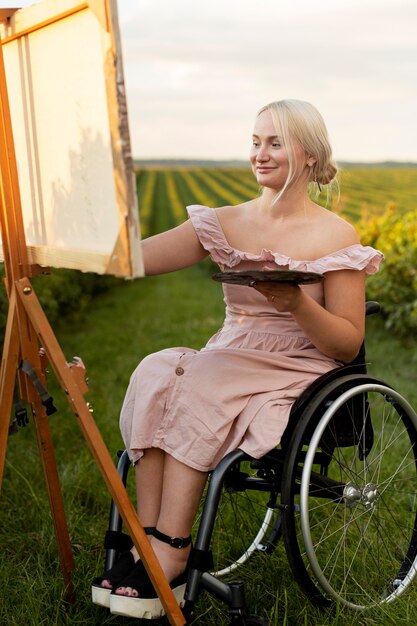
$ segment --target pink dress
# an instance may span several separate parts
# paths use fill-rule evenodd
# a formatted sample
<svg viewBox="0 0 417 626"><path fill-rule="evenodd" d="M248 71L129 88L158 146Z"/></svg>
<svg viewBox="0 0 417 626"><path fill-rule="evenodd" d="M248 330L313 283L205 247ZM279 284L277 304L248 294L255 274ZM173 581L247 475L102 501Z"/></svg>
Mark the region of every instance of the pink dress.
<svg viewBox="0 0 417 626"><path fill-rule="evenodd" d="M337 366L337 362L321 353L304 334L289 313L280 313L259 293L250 287L224 284L226 316L222 327L200 351L183 347L172 348L160 351L144 358L132 375L122 408L120 421L121 433L133 464L142 457L144 449L152 447L160 448L187 465L201 471L212 469L230 450L240 448L257 459L277 445L287 424L291 406L304 389L317 377ZM369 275L376 272L383 257L381 253L370 247L353 245L313 261L295 260L279 253L266 250L257 255L232 248L226 240L215 210L204 206L194 205L186 208L201 243L221 269L259 269L266 265L272 269L291 269L323 273L344 269L366 270ZM323 303L323 285L317 284L303 286L318 303Z"/></svg>

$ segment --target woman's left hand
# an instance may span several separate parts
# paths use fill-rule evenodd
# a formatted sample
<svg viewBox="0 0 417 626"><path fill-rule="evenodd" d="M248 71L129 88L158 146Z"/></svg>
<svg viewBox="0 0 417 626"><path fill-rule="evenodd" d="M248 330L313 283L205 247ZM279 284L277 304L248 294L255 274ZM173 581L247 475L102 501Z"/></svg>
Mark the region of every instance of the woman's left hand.
<svg viewBox="0 0 417 626"><path fill-rule="evenodd" d="M295 310L301 301L302 295L302 291L298 285L290 283L255 282L249 286L255 289L260 293L280 312L291 312Z"/></svg>

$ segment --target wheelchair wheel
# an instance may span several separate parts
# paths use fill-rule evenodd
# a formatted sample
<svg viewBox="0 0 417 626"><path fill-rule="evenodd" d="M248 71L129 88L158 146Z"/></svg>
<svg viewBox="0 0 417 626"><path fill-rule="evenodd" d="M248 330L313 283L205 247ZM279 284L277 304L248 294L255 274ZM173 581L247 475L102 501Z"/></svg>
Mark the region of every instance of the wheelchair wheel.
<svg viewBox="0 0 417 626"><path fill-rule="evenodd" d="M281 513L276 507L277 494L274 484L274 479L270 476L271 471L250 460L240 460L232 465L226 473L217 510L210 544L213 557L214 566L211 573L217 576L222 576L231 572L244 563L253 555L257 553L270 553L281 536ZM204 494L201 507L194 524L197 530L201 519L201 511L204 506L205 500Z"/></svg>
<svg viewBox="0 0 417 626"><path fill-rule="evenodd" d="M297 581L314 603L324 605L337 602L357 610L392 602L409 587L417 572L417 415L404 398L382 382L365 375L350 375L328 384L308 405L292 438L284 469L282 500L285 511L283 517L283 534L288 557Z"/></svg>

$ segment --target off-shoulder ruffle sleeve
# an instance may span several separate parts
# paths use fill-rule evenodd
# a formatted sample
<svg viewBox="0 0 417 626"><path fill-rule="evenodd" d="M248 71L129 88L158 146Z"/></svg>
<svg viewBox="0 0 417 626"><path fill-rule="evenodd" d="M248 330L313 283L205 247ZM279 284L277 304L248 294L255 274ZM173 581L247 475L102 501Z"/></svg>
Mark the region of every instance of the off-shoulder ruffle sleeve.
<svg viewBox="0 0 417 626"><path fill-rule="evenodd" d="M278 266L287 268L291 270L308 271L320 273L346 269L365 270L368 275L376 273L384 257L382 253L372 247L359 244L352 245L315 260L297 260L282 254L265 249L258 255L233 248L228 242L225 236L215 210L201 205L191 205L187 210L200 242L209 253L213 260L220 265L232 268L244 261L256 261L266 263L274 263Z"/></svg>
<svg viewBox="0 0 417 626"><path fill-rule="evenodd" d="M220 265L226 265L229 267L233 267L241 261L240 252L231 247L226 239L215 211L214 209L200 205L187 206L187 211L201 244L209 252L212 259Z"/></svg>
<svg viewBox="0 0 417 626"><path fill-rule="evenodd" d="M384 257L382 253L375 249L369 246L363 246L360 244L354 244L313 261L304 261L290 260L289 269L295 269L305 271L311 271L321 273L332 271L348 269L359 270L365 270L366 274L370 275L377 272Z"/></svg>

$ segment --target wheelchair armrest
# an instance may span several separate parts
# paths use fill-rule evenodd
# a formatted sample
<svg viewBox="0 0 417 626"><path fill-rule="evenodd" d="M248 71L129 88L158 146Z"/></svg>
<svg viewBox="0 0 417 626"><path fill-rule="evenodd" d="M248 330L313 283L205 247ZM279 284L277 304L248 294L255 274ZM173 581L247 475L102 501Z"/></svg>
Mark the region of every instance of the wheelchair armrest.
<svg viewBox="0 0 417 626"><path fill-rule="evenodd" d="M380 312L381 311L381 307L379 303L375 301L367 301L366 304L365 315L367 316L376 314Z"/></svg>

